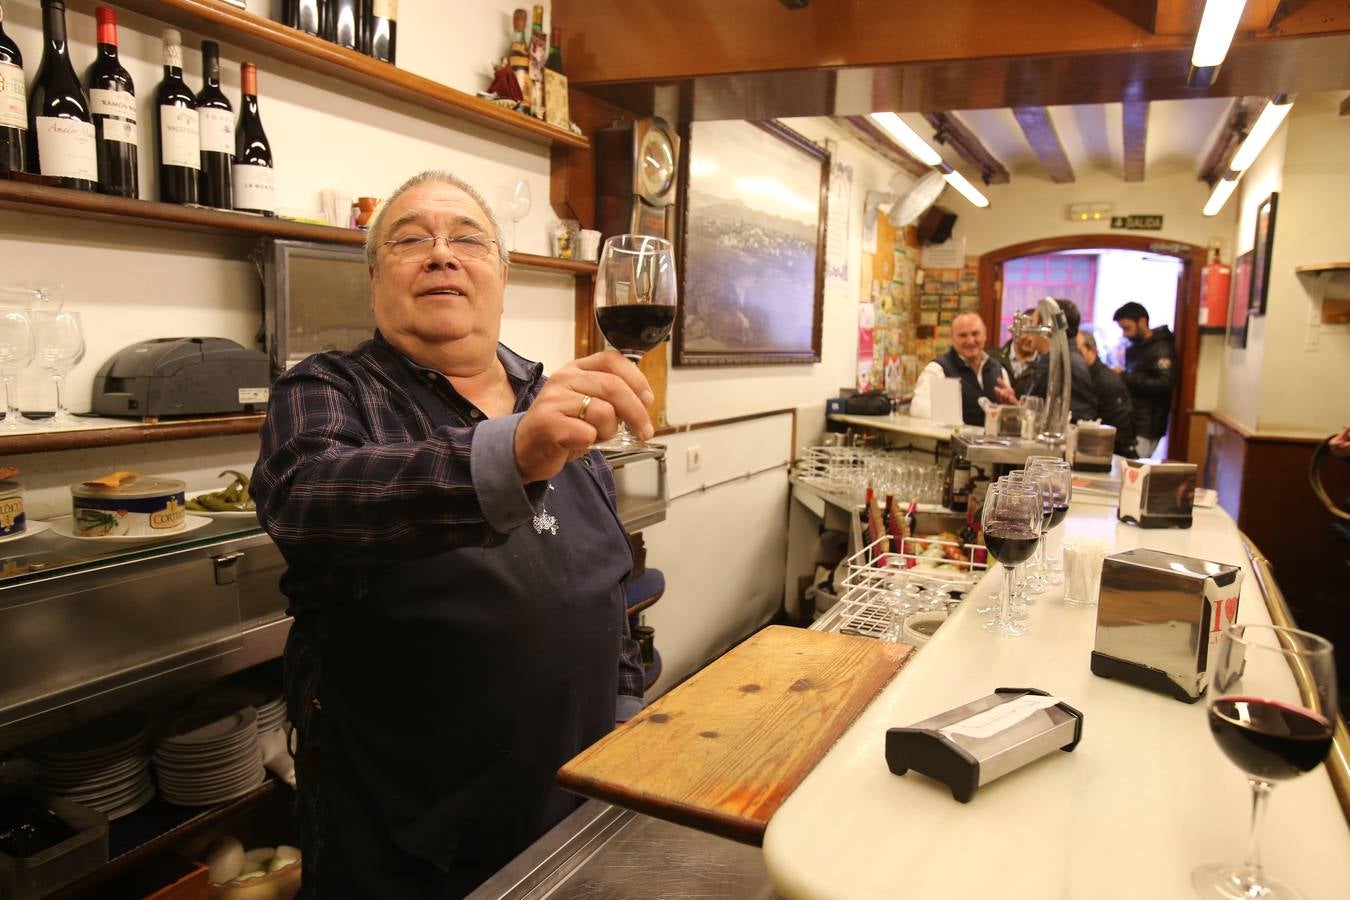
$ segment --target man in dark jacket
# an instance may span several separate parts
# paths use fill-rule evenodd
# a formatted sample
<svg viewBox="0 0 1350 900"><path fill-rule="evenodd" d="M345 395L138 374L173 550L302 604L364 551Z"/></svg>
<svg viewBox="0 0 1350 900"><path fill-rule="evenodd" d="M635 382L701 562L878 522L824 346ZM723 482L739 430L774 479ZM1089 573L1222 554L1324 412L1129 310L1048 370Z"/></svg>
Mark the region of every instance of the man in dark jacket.
<svg viewBox="0 0 1350 900"><path fill-rule="evenodd" d="M1168 326L1150 329L1148 310L1141 304L1131 301L1117 309L1113 317L1130 343L1126 351L1125 367L1116 367L1130 391L1134 408L1136 431L1136 451L1141 458L1151 457L1167 429L1176 377L1177 353L1173 336Z"/></svg>
<svg viewBox="0 0 1350 900"><path fill-rule="evenodd" d="M1122 379L1099 359L1096 342L1092 334L1080 331L1077 336L1078 346L1088 366L1102 422L1116 428L1114 453L1126 458L1134 458L1136 438L1133 407L1128 389Z"/></svg>
<svg viewBox="0 0 1350 900"><path fill-rule="evenodd" d="M1071 380L1070 411L1072 421L1099 419L1097 400L1088 366L1079 349L1076 341L1082 316L1076 304L1066 299L1054 298L1065 316ZM1035 363L1035 374L1027 390L1027 395L1046 397L1049 383L1049 338L1042 336L1038 338L1041 352Z"/></svg>

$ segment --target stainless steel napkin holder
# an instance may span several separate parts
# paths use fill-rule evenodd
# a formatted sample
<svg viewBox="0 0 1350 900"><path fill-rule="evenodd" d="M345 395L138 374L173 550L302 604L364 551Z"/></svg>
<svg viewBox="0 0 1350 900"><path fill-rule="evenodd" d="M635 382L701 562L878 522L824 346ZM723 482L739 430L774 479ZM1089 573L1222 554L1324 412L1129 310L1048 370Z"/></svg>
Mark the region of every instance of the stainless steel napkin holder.
<svg viewBox="0 0 1350 900"><path fill-rule="evenodd" d="M942 733L944 729L1026 695L1050 696L1047 692L1032 688L997 688L993 694L951 709L908 727L887 729L885 755L890 772L902 776L912 769L947 785L955 799L964 803L972 799L976 789L1055 750L1072 751L1081 740L1083 715L1063 702L1041 709L988 737L980 738Z"/></svg>
<svg viewBox="0 0 1350 900"><path fill-rule="evenodd" d="M1153 462L1138 460L1123 460L1121 471L1122 486L1119 499L1118 516L1120 520L1146 528L1191 528L1198 471L1196 464L1175 462Z"/></svg>
<svg viewBox="0 0 1350 900"><path fill-rule="evenodd" d="M1091 671L1098 676L1119 679L1163 693L1185 702L1196 702L1206 691L1210 675L1210 655L1217 642L1222 623L1236 619L1243 570L1238 566L1195 559L1147 549L1137 549L1105 557L1103 564L1097 614L1095 648L1091 655Z"/></svg>

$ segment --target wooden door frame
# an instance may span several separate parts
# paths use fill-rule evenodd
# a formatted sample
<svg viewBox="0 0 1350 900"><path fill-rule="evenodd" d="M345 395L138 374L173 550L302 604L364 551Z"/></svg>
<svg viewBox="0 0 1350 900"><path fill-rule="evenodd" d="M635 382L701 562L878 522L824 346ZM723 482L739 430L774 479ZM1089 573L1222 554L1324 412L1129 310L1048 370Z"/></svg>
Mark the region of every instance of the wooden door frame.
<svg viewBox="0 0 1350 900"><path fill-rule="evenodd" d="M998 332L998 310L1002 284L1002 265L1010 259L1078 249L1123 249L1174 257L1182 261L1182 271L1179 278L1173 329L1178 351L1181 376L1179 390L1174 393L1168 428L1170 459L1188 459L1188 437L1187 418L1194 407L1199 346L1199 323L1201 271L1206 262L1207 252L1203 246L1158 237L1124 234L1091 234L1041 238L995 249L980 256L979 280L982 316L993 341L997 343L1003 337Z"/></svg>

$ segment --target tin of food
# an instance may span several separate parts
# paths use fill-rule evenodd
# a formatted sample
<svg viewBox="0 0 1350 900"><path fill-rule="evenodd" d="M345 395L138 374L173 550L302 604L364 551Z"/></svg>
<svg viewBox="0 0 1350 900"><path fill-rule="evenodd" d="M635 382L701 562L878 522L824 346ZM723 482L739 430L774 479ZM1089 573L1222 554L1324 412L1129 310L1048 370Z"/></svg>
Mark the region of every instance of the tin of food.
<svg viewBox="0 0 1350 900"><path fill-rule="evenodd" d="M115 485L84 483L72 485L73 534L82 537L96 537L154 535L181 530L185 523L185 482L179 479L147 476L136 476L121 481Z"/></svg>
<svg viewBox="0 0 1350 900"><path fill-rule="evenodd" d="M27 521L24 508L24 490L18 481L0 481L0 538L22 534L27 529Z"/></svg>

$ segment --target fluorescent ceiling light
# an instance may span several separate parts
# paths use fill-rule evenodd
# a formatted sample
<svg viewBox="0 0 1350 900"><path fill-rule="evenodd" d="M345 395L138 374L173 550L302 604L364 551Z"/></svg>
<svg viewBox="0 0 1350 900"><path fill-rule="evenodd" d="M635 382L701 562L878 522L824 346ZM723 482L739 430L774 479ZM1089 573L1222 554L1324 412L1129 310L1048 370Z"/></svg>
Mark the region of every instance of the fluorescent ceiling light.
<svg viewBox="0 0 1350 900"><path fill-rule="evenodd" d="M942 163L942 158L935 150L893 112L870 113L870 118L899 142L908 152L925 165L936 166Z"/></svg>
<svg viewBox="0 0 1350 900"><path fill-rule="evenodd" d="M1229 49L1245 5L1245 0L1207 0L1194 46L1191 64L1197 68L1218 66L1223 62Z"/></svg>
<svg viewBox="0 0 1350 900"><path fill-rule="evenodd" d="M989 207L989 200L960 173L954 170L943 174L945 180L975 206L980 208Z"/></svg>
<svg viewBox="0 0 1350 900"><path fill-rule="evenodd" d="M1231 170L1240 172L1246 170L1255 160L1284 120L1292 108L1292 99L1277 97L1268 103L1250 130L1235 154L1229 166Z"/></svg>
<svg viewBox="0 0 1350 900"><path fill-rule="evenodd" d="M1203 216L1213 216L1218 214L1222 209L1233 192L1238 182L1238 176L1234 173L1230 173L1231 177L1226 177L1215 184L1212 193L1203 210Z"/></svg>

